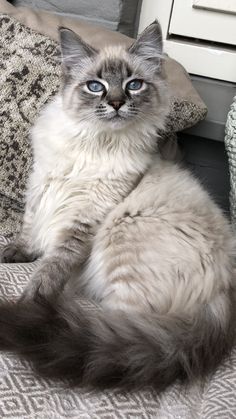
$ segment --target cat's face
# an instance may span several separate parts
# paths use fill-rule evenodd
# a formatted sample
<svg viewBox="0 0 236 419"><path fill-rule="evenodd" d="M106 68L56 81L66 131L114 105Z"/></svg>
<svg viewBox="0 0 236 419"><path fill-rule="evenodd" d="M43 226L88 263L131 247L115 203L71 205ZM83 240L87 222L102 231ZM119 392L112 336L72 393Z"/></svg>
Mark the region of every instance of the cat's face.
<svg viewBox="0 0 236 419"><path fill-rule="evenodd" d="M88 121L103 129L105 128L119 129L132 123L135 124L154 119L161 115L166 104L165 87L161 73L162 47L160 27L157 22L148 27L135 43L129 49L119 46L108 47L98 52L89 46L71 31L61 28L61 43L65 78L64 95L64 100L67 111L80 121Z"/></svg>

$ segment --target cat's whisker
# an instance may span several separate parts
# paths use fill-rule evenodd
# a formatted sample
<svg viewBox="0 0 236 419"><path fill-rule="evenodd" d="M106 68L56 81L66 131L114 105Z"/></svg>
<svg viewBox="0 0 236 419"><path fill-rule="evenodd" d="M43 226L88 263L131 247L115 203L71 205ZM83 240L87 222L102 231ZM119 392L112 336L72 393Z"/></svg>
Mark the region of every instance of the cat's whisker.
<svg viewBox="0 0 236 419"><path fill-rule="evenodd" d="M128 112L133 113L138 113L138 110L136 109L131 109L133 108L129 109L128 108Z"/></svg>

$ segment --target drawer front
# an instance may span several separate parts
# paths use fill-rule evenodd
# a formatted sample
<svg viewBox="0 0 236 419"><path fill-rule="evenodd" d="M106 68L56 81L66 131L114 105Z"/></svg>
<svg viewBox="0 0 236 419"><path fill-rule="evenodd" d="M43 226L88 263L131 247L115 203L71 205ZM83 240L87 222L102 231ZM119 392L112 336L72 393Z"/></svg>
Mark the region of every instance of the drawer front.
<svg viewBox="0 0 236 419"><path fill-rule="evenodd" d="M234 46L236 45L236 16L234 10L236 14L236 1L219 0L209 1L211 0L174 0L172 13L170 23L169 32L170 34L216 42L228 44Z"/></svg>
<svg viewBox="0 0 236 419"><path fill-rule="evenodd" d="M236 14L236 1L234 0L193 0L193 7L201 9L211 10L230 14Z"/></svg>

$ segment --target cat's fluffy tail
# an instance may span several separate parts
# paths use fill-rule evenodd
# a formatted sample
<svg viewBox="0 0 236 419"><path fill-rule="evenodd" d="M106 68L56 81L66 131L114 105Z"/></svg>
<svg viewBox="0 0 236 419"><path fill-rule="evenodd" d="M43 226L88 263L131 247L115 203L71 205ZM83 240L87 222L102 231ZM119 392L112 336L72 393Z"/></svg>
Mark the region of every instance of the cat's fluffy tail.
<svg viewBox="0 0 236 419"><path fill-rule="evenodd" d="M167 315L147 314L142 316L131 314L105 312L100 309L87 310L80 305L78 301L68 303L62 300L55 303L45 303L40 304L24 302L11 305L7 303L0 306L0 349L12 350L26 357L32 361L37 371L44 376L72 380L73 384L81 383L93 385L99 387L108 387L114 385L119 385L131 387L152 384L159 389L164 389L177 378L189 379L203 375L215 368L222 359L229 351L233 343L234 327L233 308L229 302L229 297L222 294L215 302L202 307L191 317L171 314Z"/></svg>

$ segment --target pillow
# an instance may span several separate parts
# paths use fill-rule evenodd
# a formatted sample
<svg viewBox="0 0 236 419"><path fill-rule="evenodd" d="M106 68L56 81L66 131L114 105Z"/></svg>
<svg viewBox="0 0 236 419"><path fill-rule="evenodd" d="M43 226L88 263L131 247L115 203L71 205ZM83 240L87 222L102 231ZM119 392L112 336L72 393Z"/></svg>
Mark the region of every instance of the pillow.
<svg viewBox="0 0 236 419"><path fill-rule="evenodd" d="M62 16L68 16L81 19L87 22L94 23L104 26L111 30L117 30L127 35L132 36L136 33L138 18L141 6L141 0L102 0L102 8L101 5L101 0L57 0L56 2L53 0L14 0L13 3L16 6L27 6L50 11Z"/></svg>
<svg viewBox="0 0 236 419"><path fill-rule="evenodd" d="M2 237L4 237L7 239L11 239L17 235L21 228L23 217L24 205L19 204L19 202L10 199L4 195L0 195L0 242Z"/></svg>
<svg viewBox="0 0 236 419"><path fill-rule="evenodd" d="M31 150L28 138L29 129L37 116L41 108L58 89L60 76L60 64L55 58L58 52L57 36L57 28L59 24L72 28L89 42L97 48L109 43L123 43L128 46L133 40L123 35L66 18L65 20L60 17L44 12L38 12L23 8L19 10L4 0L0 0L0 13L4 11L41 32L50 32L51 38L44 34L33 31L28 27L8 16L0 16L0 46L1 54L0 93L0 124L1 128L0 147L0 193L20 203L24 203L24 195L28 174L32 161ZM169 58L165 62L165 70L172 94L172 109L167 126L167 132L178 131L194 124L206 115L206 107L193 87L187 74L180 65Z"/></svg>
<svg viewBox="0 0 236 419"><path fill-rule="evenodd" d="M0 54L1 58L0 85L0 125L1 129L0 136L0 193L12 199L23 202L28 173L32 162L31 149L28 138L29 129L33 123L40 109L54 92L58 91L60 76L60 67L55 57L58 52L58 46L56 42L45 36L32 31L8 16L0 16Z"/></svg>

